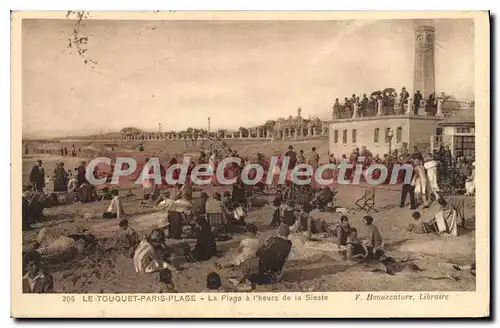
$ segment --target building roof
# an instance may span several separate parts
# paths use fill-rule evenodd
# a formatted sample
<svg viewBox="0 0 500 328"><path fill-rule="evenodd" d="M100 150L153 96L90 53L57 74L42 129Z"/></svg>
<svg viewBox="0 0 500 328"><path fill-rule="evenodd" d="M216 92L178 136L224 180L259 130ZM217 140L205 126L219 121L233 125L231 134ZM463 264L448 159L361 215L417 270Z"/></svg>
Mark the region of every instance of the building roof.
<svg viewBox="0 0 500 328"><path fill-rule="evenodd" d="M454 116L450 116L443 118L445 119L438 124L443 126L450 125L471 124L475 124L475 120L474 115L456 115Z"/></svg>

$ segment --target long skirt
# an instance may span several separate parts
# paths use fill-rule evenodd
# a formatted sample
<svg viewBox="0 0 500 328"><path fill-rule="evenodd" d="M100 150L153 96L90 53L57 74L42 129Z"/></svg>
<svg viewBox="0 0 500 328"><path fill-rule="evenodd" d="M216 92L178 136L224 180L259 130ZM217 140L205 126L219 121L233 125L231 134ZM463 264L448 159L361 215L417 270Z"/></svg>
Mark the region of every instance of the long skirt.
<svg viewBox="0 0 500 328"><path fill-rule="evenodd" d="M182 231L183 223L184 219L182 213L178 212L169 212L168 220L169 222L168 237L172 239L182 239Z"/></svg>
<svg viewBox="0 0 500 328"><path fill-rule="evenodd" d="M259 272L259 258L257 257L253 257L245 261L240 264L239 268L245 278L249 279L253 276L258 274Z"/></svg>

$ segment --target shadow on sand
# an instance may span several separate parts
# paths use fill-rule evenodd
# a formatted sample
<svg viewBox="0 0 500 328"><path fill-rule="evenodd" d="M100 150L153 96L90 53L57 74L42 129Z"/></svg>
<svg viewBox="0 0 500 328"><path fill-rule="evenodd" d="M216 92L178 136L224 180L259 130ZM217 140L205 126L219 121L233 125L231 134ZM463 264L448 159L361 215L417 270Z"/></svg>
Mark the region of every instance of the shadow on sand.
<svg viewBox="0 0 500 328"><path fill-rule="evenodd" d="M302 282L310 280L315 280L324 275L328 275L335 274L341 272L343 272L349 267L345 264L331 264L317 268L305 268L290 270L286 270L282 279L282 282Z"/></svg>
<svg viewBox="0 0 500 328"><path fill-rule="evenodd" d="M385 251L392 251L396 250L401 246L407 242L411 240L412 239L406 238L398 241L386 243L384 247Z"/></svg>

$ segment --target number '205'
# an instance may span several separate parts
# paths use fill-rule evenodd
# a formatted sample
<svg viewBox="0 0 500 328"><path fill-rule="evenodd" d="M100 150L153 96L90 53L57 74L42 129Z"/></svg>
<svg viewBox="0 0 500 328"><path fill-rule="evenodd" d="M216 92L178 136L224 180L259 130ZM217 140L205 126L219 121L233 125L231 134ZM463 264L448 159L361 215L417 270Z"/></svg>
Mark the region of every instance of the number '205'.
<svg viewBox="0 0 500 328"><path fill-rule="evenodd" d="M75 302L75 296L63 296L62 301L65 302L70 303Z"/></svg>

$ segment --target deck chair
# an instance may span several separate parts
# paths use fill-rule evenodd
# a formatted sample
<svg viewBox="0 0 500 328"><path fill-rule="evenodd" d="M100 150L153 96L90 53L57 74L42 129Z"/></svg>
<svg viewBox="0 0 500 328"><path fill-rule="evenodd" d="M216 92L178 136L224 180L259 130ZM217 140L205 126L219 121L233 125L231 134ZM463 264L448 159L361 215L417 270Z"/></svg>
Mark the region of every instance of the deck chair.
<svg viewBox="0 0 500 328"><path fill-rule="evenodd" d="M465 199L454 196L450 196L447 201L451 209L454 209L456 212L456 216L459 221L461 226L465 228L465 209L464 200Z"/></svg>
<svg viewBox="0 0 500 328"><path fill-rule="evenodd" d="M296 205L303 205L308 203L312 200L313 196L312 197L313 194L310 188L304 187L297 187L295 188L294 199Z"/></svg>
<svg viewBox="0 0 500 328"><path fill-rule="evenodd" d="M364 194L361 198L356 201L357 211L364 211L368 214L371 210L378 213L378 210L374 208L375 204L375 188L366 188Z"/></svg>

